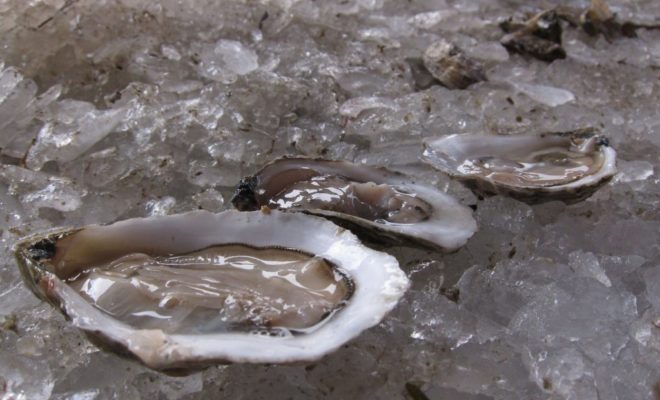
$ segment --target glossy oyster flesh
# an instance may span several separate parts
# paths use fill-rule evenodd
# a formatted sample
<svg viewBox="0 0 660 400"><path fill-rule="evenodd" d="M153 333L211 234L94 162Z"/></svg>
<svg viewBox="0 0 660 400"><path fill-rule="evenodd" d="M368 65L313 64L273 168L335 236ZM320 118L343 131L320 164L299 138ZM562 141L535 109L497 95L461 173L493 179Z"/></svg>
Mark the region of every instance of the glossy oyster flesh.
<svg viewBox="0 0 660 400"><path fill-rule="evenodd" d="M355 164L343 161L318 160L303 158L284 158L272 162L254 175L242 179L231 202L238 209L244 211L255 210L265 206L274 209L303 212L327 217L373 240L398 243L417 244L452 251L463 245L476 230L476 224L469 208L461 205L450 196L434 188L416 183L404 176L384 169Z"/></svg>
<svg viewBox="0 0 660 400"><path fill-rule="evenodd" d="M27 285L40 297L58 306L71 321L103 346L118 352L131 355L150 367L163 370L188 369L216 363L237 362L279 363L314 360L335 349L367 328L379 322L405 292L409 283L394 258L363 246L353 234L321 218L275 211L243 213L229 211L218 214L195 212L181 215L127 220L106 226L91 226L36 235L19 243L16 248L16 256Z"/></svg>
<svg viewBox="0 0 660 400"><path fill-rule="evenodd" d="M529 203L536 203L553 200L560 200L570 204L585 199L610 180L616 172L616 152L610 147L606 138L598 135L591 129L581 129L573 132L510 136L484 135L452 135L425 142L424 160L434 167L462 181L476 193L485 196L497 194L504 194Z"/></svg>

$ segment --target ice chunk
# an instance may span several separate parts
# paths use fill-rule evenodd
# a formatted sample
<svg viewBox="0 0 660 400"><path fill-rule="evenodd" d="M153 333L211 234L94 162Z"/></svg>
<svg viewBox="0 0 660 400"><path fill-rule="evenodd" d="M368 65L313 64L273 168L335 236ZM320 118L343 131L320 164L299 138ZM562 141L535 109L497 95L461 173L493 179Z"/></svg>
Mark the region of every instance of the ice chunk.
<svg viewBox="0 0 660 400"><path fill-rule="evenodd" d="M479 214L484 220L488 220L489 228L496 228L502 230L503 232L520 233L528 229L534 212L530 206L509 198L501 196L493 196L483 201L478 210Z"/></svg>
<svg viewBox="0 0 660 400"><path fill-rule="evenodd" d="M203 191L194 195L193 200L199 209L202 209L213 212L217 212L221 211L224 207L224 199L221 193L213 189L207 189Z"/></svg>
<svg viewBox="0 0 660 400"><path fill-rule="evenodd" d="M569 254L569 266L579 275L592 278L598 281L607 287L611 287L612 284L605 271L600 265L598 260L594 254L580 251L576 251Z"/></svg>
<svg viewBox="0 0 660 400"><path fill-rule="evenodd" d="M344 90L353 97L363 97L377 94L386 90L392 85L384 76L367 70L356 70L352 71L338 71L332 75L343 90Z"/></svg>
<svg viewBox="0 0 660 400"><path fill-rule="evenodd" d="M555 346L571 342L579 341L579 346L591 359L602 360L615 359L629 338L626 329L637 316L636 297L624 291L618 292L614 290L614 286L608 288L593 279L567 275L561 284L553 283L537 290L535 298L516 313L508 327L532 342L544 342Z"/></svg>
<svg viewBox="0 0 660 400"><path fill-rule="evenodd" d="M348 100L342 104L338 112L343 116L355 118L363 111L371 109L384 108L394 110L397 108L395 103L391 99L376 97L356 97Z"/></svg>
<svg viewBox="0 0 660 400"><path fill-rule="evenodd" d="M580 386L581 380L588 377L589 371L588 362L579 351L572 347L568 347L549 353L542 351L529 351L524 357L525 361L529 364L532 376L537 385L549 392L557 393L567 399L576 392L577 386ZM583 392L584 397L571 397L576 400L581 399L590 399L597 400L596 388L591 384L591 389L588 394Z"/></svg>
<svg viewBox="0 0 660 400"><path fill-rule="evenodd" d="M627 256L606 256L600 257L600 263L603 267L609 276L618 277L631 273L641 266L646 262L646 258L636 255L631 255Z"/></svg>
<svg viewBox="0 0 660 400"><path fill-rule="evenodd" d="M243 158L245 154L247 144L245 140L239 136L234 138L230 136L225 138L225 140L211 144L208 149L210 155L216 159L228 162L240 162Z"/></svg>
<svg viewBox="0 0 660 400"><path fill-rule="evenodd" d="M214 44L205 46L200 56L201 60L199 67L199 71L201 75L209 79L219 81L225 83L230 83L236 80L237 76L248 74L259 67L258 57L255 51L244 45L240 42L232 40L221 39Z"/></svg>
<svg viewBox="0 0 660 400"><path fill-rule="evenodd" d="M37 86L32 80L26 79L14 68L11 67L4 70L0 70L0 148L7 146L19 133L14 129L10 129L13 122L22 118L26 118L26 114L33 114L28 108L34 100L37 92ZM27 115L31 118L33 115Z"/></svg>
<svg viewBox="0 0 660 400"><path fill-rule="evenodd" d="M65 100L56 105L53 111L54 117L41 128L36 142L31 148L26 159L26 165L31 169L40 170L47 161L67 162L76 159L111 132L122 122L126 115L126 109L97 110L91 103L72 100Z"/></svg>
<svg viewBox="0 0 660 400"><path fill-rule="evenodd" d="M442 22L459 14L454 10L446 10L432 11L420 13L413 16L408 19L408 23L417 27L421 29L430 29Z"/></svg>
<svg viewBox="0 0 660 400"><path fill-rule="evenodd" d="M187 180L194 185L203 187L212 186L223 186L232 187L241 179L241 171L231 164L223 164L216 161L208 161L196 160L191 162L188 171Z"/></svg>
<svg viewBox="0 0 660 400"><path fill-rule="evenodd" d="M170 60L177 61L181 60L181 55L178 51L175 46L164 44L162 45L161 46L161 52L166 58Z"/></svg>
<svg viewBox="0 0 660 400"><path fill-rule="evenodd" d="M612 362L598 364L595 369L595 382L598 388L599 399L634 400L641 400L654 399L658 397L658 384L657 369L650 368L643 364L632 359L632 354L628 354L619 360Z"/></svg>
<svg viewBox="0 0 660 400"><path fill-rule="evenodd" d="M22 284L24 283L17 281L7 288L2 287L2 291L0 291L0 315L5 316L11 315L20 310L24 311L38 305L40 301ZM4 285L10 282L3 282Z"/></svg>
<svg viewBox="0 0 660 400"><path fill-rule="evenodd" d="M101 352L94 352L80 364L62 372L62 377L57 383L53 390L54 397L64 399L93 399L119 396L123 398L133 398L132 393L126 393L130 380L136 377L142 369L129 367L122 359L114 355ZM99 374L98 371L105 371Z"/></svg>
<svg viewBox="0 0 660 400"><path fill-rule="evenodd" d="M271 153L273 147L274 139L268 135L260 132L242 132L239 134L232 134L224 131L222 135L218 135L220 140L215 141L207 147L208 154L216 160L227 165L232 165L232 163L243 163L247 165L251 165L262 160L263 155Z"/></svg>
<svg viewBox="0 0 660 400"><path fill-rule="evenodd" d="M72 183L70 179L50 175L14 166L4 165L0 167L0 180L9 185L10 191L13 194L20 197L23 206L36 210L40 208L50 208L64 212L74 211L80 207L82 203L82 198L85 194L85 192Z"/></svg>
<svg viewBox="0 0 660 400"><path fill-rule="evenodd" d="M146 205L147 212L149 216L159 216L172 214L175 206L176 206L176 199L170 196L167 196L161 199L148 201Z"/></svg>
<svg viewBox="0 0 660 400"><path fill-rule="evenodd" d="M177 377L163 377L159 376L160 379L154 379L153 374L145 374L143 381L142 392L142 397L161 398L168 400L176 400L188 397L194 393L200 392L203 388L203 377L201 372L187 376ZM144 395L145 391L148 395Z"/></svg>
<svg viewBox="0 0 660 400"><path fill-rule="evenodd" d="M70 182L62 180L53 180L45 188L29 193L21 198L25 204L35 208L41 208L45 207L64 212L69 212L78 209L82 203L81 196L74 188L70 186Z"/></svg>
<svg viewBox="0 0 660 400"><path fill-rule="evenodd" d="M617 163L618 172L614 179L617 182L629 182L645 180L654 175L654 165L647 161L639 160L630 161L620 160Z"/></svg>
<svg viewBox="0 0 660 400"><path fill-rule="evenodd" d="M92 186L101 188L106 186L117 180L128 172L130 163L125 157L126 155L119 152L118 147L110 147L88 155L82 160L84 167L86 183Z"/></svg>
<svg viewBox="0 0 660 400"><path fill-rule="evenodd" d="M520 92L526 95L536 101L551 107L556 107L571 102L575 100L575 95L571 92L567 90L550 86L531 84L516 82L512 82L513 87Z"/></svg>
<svg viewBox="0 0 660 400"><path fill-rule="evenodd" d="M14 68L10 67L0 71L0 103L4 103L14 92L19 83L23 81L23 76Z"/></svg>
<svg viewBox="0 0 660 400"><path fill-rule="evenodd" d="M498 42L486 42L484 43L478 43L472 47L468 47L464 48L464 49L469 56L479 59L487 61L491 61L504 62L509 59L509 54L505 48Z"/></svg>
<svg viewBox="0 0 660 400"><path fill-rule="evenodd" d="M4 351L0 351L0 393L3 399L32 400L47 400L50 396L54 385L54 381L50 370L45 362L40 360L22 356Z"/></svg>
<svg viewBox="0 0 660 400"><path fill-rule="evenodd" d="M656 265L648 269L644 272L644 280L646 284L646 296L649 301L653 306L656 311L660 313L660 266Z"/></svg>
<svg viewBox="0 0 660 400"><path fill-rule="evenodd" d="M660 312L652 310L648 310L640 320L634 322L631 326L631 335L637 342L646 347L649 347L657 351L660 351Z"/></svg>

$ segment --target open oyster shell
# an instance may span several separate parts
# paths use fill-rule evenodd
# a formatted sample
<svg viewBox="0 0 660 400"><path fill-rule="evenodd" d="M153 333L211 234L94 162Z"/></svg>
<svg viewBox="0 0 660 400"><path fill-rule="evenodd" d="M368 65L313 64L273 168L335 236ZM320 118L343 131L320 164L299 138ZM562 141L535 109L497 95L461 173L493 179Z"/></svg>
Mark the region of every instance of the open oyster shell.
<svg viewBox="0 0 660 400"><path fill-rule="evenodd" d="M132 219L105 226L93 225L78 229L65 229L29 237L16 245L15 254L26 283L37 296L54 304L79 328L98 344L115 352L134 357L151 368L169 371L184 371L213 364L233 362L280 363L315 360L339 347L379 321L392 309L408 287L408 280L393 257L366 247L350 232L324 219L302 214L276 212L242 212L230 211L217 214L199 211L180 215ZM177 310L192 304L205 312L197 315L197 321L237 319L241 322L248 322L217 331L186 325L188 319L168 330L159 325L164 315L174 316ZM284 263L279 256L247 255L231 262L227 251L234 255L250 249L295 256L294 264L302 267L293 272L279 268ZM301 328L300 316L318 297L321 305L328 299L333 310L322 310L321 320L311 311L312 319ZM123 302L132 307L129 322L115 310L103 309ZM272 293L285 297L296 291L302 293L298 304L285 304L289 301L271 297ZM147 314L157 317L146 325L134 319ZM112 286L118 288L110 302L101 302ZM269 320L262 326L252 324L269 311ZM271 263L258 270L253 260L259 258ZM222 280L217 263L232 272ZM238 310L238 317L225 312L229 304ZM237 281L244 276L254 277L259 283ZM139 259L128 274L121 268ZM163 285L149 285L155 276ZM236 290L229 296L221 296L227 290ZM296 329L281 328L292 323Z"/></svg>
<svg viewBox="0 0 660 400"><path fill-rule="evenodd" d="M269 164L254 175L241 179L231 203L238 209L244 211L255 210L265 206L270 208L291 211L297 211L329 218L365 237L378 242L421 245L447 251L452 251L462 246L475 233L477 226L470 209L461 205L453 198L435 188L414 182L408 177L380 168L354 164L349 162L302 158L281 158Z"/></svg>
<svg viewBox="0 0 660 400"><path fill-rule="evenodd" d="M609 146L607 139L596 134L595 130L589 128L568 132L559 132L511 136L458 134L425 141L424 160L434 167L460 180L477 194L484 196L503 194L531 204L555 200L559 200L569 204L583 200L591 195L600 187L611 179L616 172L616 151Z"/></svg>

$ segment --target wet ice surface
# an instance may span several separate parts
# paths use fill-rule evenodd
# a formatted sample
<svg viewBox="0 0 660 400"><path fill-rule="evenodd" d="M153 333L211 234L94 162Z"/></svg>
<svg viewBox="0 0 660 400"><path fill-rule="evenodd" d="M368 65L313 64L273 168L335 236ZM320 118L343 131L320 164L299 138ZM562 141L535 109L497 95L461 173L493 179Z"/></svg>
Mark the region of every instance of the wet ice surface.
<svg viewBox="0 0 660 400"><path fill-rule="evenodd" d="M569 57L550 64L507 53L499 44L498 21L518 11L534 11L542 2L424 0L407 2L382 0L221 2L55 0L35 1L1 0L0 5L0 183L1 251L0 286L0 390L5 398L32 399L186 398L279 399L293 398L376 399L427 397L431 399L660 399L660 183L658 164L660 149L660 31L640 30L637 38L591 38L574 29L564 29L563 43ZM201 208L217 211L227 208L231 188L239 179L282 154L321 156L392 167L454 194L466 204L476 204L480 229L464 248L450 256L404 248L392 249L414 283L399 306L379 325L317 363L304 366L237 365L216 367L185 377L168 377L98 350L48 305L40 303L23 285L8 249L20 236L57 226L110 222L134 216L159 215ZM532 206L501 197L478 200L467 190L419 162L422 138L466 132L517 133L572 129L598 126L620 153L620 175L588 200L569 207L555 202ZM441 39L449 40L483 64L489 80L455 92L439 86L416 92L406 58L420 56L428 45ZM611 1L610 6L620 17L643 23L659 23L660 4L653 0Z"/></svg>

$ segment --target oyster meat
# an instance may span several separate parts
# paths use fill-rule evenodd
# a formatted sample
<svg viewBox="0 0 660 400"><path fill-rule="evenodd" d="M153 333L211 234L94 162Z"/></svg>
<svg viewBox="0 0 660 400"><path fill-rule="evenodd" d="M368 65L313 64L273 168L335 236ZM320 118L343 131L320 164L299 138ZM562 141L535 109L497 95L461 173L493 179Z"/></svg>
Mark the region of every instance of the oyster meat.
<svg viewBox="0 0 660 400"><path fill-rule="evenodd" d="M144 329L160 329L168 333L200 333L230 331L249 331L261 328L298 332L313 327L350 298L351 282L322 258L287 249L250 247L243 245L220 245L180 255L153 256L138 252L94 267L67 279L68 284L96 307L130 325ZM54 261L52 265L66 265L66 261ZM63 241L72 238L81 239L75 235L61 239Z"/></svg>
<svg viewBox="0 0 660 400"><path fill-rule="evenodd" d="M408 178L381 168L353 164L349 162L300 158L282 158L269 164L254 175L244 178L240 183L232 200L233 206L242 211L255 210L265 206L274 209L303 212L327 217L373 240L422 245L452 251L463 245L476 230L476 223L472 217L470 209L461 205L450 196L434 188L413 182Z"/></svg>
<svg viewBox="0 0 660 400"><path fill-rule="evenodd" d="M424 160L434 167L460 180L478 194L485 196L497 194L504 194L529 203L535 203L556 200L572 203L585 199L610 180L616 172L616 153L609 145L607 139L597 134L595 130L588 128L570 132L554 133L544 133L536 135L503 136L493 135L451 135L425 142Z"/></svg>
<svg viewBox="0 0 660 400"><path fill-rule="evenodd" d="M54 304L77 326L101 346L136 358L149 367L166 371L191 369L216 363L239 362L281 363L314 360L335 349L377 323L392 309L408 287L408 280L393 257L364 247L353 234L323 219L305 215L273 211L240 213L233 210L217 214L199 211L180 215L127 220L110 225L61 230L35 235L20 242L15 253L26 283L37 296Z"/></svg>

